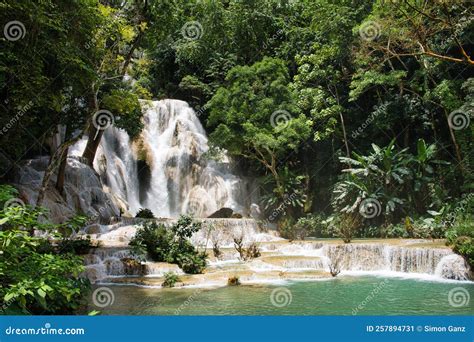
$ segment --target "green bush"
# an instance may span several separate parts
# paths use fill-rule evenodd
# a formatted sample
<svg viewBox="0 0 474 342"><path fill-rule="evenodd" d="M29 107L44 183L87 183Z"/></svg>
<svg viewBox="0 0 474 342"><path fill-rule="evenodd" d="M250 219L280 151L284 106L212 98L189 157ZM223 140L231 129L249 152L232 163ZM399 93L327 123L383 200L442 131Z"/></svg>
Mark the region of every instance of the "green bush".
<svg viewBox="0 0 474 342"><path fill-rule="evenodd" d="M459 236L455 241L453 247L453 251L458 254L464 257L472 269L474 270L474 238L465 236Z"/></svg>
<svg viewBox="0 0 474 342"><path fill-rule="evenodd" d="M377 214L373 217L364 219L362 223L366 225L375 223L380 224L398 223L407 213L415 217L425 214L429 208L438 207L438 203L445 201L445 194L439 192L439 179L433 175L435 168L449 163L436 159L436 148L434 144L428 146L422 138L418 140L416 154L410 153L408 148L400 149L396 148L396 142L394 138L389 145L382 147L372 143L372 151L366 155L353 154L353 158L345 157L339 157L341 163L349 166L343 170L344 176L334 187L332 204L335 210L342 213L358 214L361 202L365 199L372 199L378 202ZM425 201L429 198L433 203Z"/></svg>
<svg viewBox="0 0 474 342"><path fill-rule="evenodd" d="M80 273L84 271L81 258L71 254L64 254L42 253L39 247L45 244L45 239L30 236L25 230L0 231L0 244L2 252L2 257L0 261L0 298L7 304L6 313L44 314L72 314L83 305L83 297L90 285L87 279L81 277Z"/></svg>
<svg viewBox="0 0 474 342"><path fill-rule="evenodd" d="M326 221L328 224L328 231L334 236L341 238L345 243L349 243L355 237L360 235L361 220L359 216L355 214L341 213L339 215L331 217Z"/></svg>
<svg viewBox="0 0 474 342"><path fill-rule="evenodd" d="M75 239L68 238L62 239L59 243L57 247L59 253L70 253L78 255L83 255L88 254L91 249L98 247L92 243L90 237L86 236L87 237L82 237Z"/></svg>
<svg viewBox="0 0 474 342"><path fill-rule="evenodd" d="M408 233L405 225L401 224L390 224L386 227L381 229L382 233L381 235L380 233L380 237L393 238L409 238Z"/></svg>
<svg viewBox="0 0 474 342"><path fill-rule="evenodd" d="M61 225L54 225L47 222L41 217L45 210L41 208L35 209L25 206L3 208L3 203L16 196L16 190L9 186L0 186L0 204L3 209L0 212L0 300L4 303L2 307L4 312L8 314L72 314L82 307L84 298L90 286L89 281L80 275L85 269L81 258L71 253L76 249L62 250L60 245L55 245L50 241L63 241L67 236L66 228L79 223L73 219ZM35 230L40 231L45 237L32 236Z"/></svg>
<svg viewBox="0 0 474 342"><path fill-rule="evenodd" d="M136 215L134 216L137 218L152 219L156 218L155 217L153 213L150 209L146 208L140 208Z"/></svg>
<svg viewBox="0 0 474 342"><path fill-rule="evenodd" d="M464 257L470 266L472 271L474 268L474 224L468 220L460 222L454 227L446 233L446 244L452 247L454 252Z"/></svg>
<svg viewBox="0 0 474 342"><path fill-rule="evenodd" d="M178 275L177 275L173 272L166 272L164 275L164 280L162 284L162 287L167 287L171 288L175 286L176 283L181 281L181 280Z"/></svg>
<svg viewBox="0 0 474 342"><path fill-rule="evenodd" d="M299 218L294 227L295 234L296 238L304 240L305 237L309 236L319 238L326 238L331 237L327 229L327 223L325 223L325 220L322 215L313 214L309 214L304 217Z"/></svg>
<svg viewBox="0 0 474 342"><path fill-rule="evenodd" d="M204 252L199 253L190 253L182 255L178 257L177 262L180 267L185 273L192 274L199 274L205 271L207 254Z"/></svg>
<svg viewBox="0 0 474 342"><path fill-rule="evenodd" d="M173 244L173 234L162 224L153 223L145 223L141 228L137 230L136 235L131 240L129 244L131 247L133 253L141 257L146 256L155 261L166 261Z"/></svg>
<svg viewBox="0 0 474 342"><path fill-rule="evenodd" d="M147 256L155 261L172 263L177 264L186 273L195 274L202 273L206 266L206 258L207 256L205 252L200 252L192 245L188 239L201 228L201 224L195 222L188 216L181 216L176 224L168 229L162 224L158 224L154 222L146 223L140 228L132 239L129 244L132 248L132 252L140 257Z"/></svg>

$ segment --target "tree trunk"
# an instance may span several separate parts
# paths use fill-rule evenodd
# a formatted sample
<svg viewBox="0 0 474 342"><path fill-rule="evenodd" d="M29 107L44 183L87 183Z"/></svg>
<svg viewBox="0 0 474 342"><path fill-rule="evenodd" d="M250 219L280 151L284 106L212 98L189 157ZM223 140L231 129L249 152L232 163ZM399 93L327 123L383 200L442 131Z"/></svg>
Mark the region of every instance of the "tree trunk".
<svg viewBox="0 0 474 342"><path fill-rule="evenodd" d="M67 164L67 159L69 147L65 148L65 153L62 154L62 158L59 166L57 180L56 184L56 188L61 195L64 196L64 192L65 172Z"/></svg>
<svg viewBox="0 0 474 342"><path fill-rule="evenodd" d="M346 151L346 155L348 159L350 156L350 151L347 138L346 130L345 126L344 119L342 112L340 112L340 116L343 133L343 137L345 145Z"/></svg>
<svg viewBox="0 0 474 342"><path fill-rule="evenodd" d="M97 150L104 132L104 130L95 128L94 125L91 125L88 132L88 139L86 147L83 153L82 157L86 159L87 164L92 168L93 164Z"/></svg>
<svg viewBox="0 0 474 342"><path fill-rule="evenodd" d="M69 149L69 145L63 154L60 162L56 184L56 188L63 197L64 193L65 171L66 170L67 162L67 158ZM64 141L67 141L70 135L70 131L68 126L67 125L64 134Z"/></svg>
<svg viewBox="0 0 474 342"><path fill-rule="evenodd" d="M143 31L140 31L135 38L127 55L124 62L121 73L122 76L125 76L126 73L129 65L133 56L134 51L135 51L138 46L141 39L143 35Z"/></svg>
<svg viewBox="0 0 474 342"><path fill-rule="evenodd" d="M39 188L36 204L37 207L41 206L44 200L45 194L49 184L51 178L60 165L61 161L63 160L64 154L67 154L68 148L72 145L79 140L82 135L82 133L75 138L65 142L61 144L51 157L48 167L45 171L40 189Z"/></svg>

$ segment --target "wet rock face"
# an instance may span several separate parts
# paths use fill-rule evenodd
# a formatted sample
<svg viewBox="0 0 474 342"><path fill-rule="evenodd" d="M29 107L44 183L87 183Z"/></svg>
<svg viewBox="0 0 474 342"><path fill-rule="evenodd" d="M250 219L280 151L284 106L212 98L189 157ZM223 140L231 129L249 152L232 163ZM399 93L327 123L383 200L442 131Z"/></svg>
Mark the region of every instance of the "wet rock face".
<svg viewBox="0 0 474 342"><path fill-rule="evenodd" d="M49 210L49 217L52 222L57 223L63 222L69 218L80 212L95 218L100 222L107 223L111 217L119 215L119 211L117 207L114 203L110 194L104 192L101 182L97 174L92 168L81 162L80 158L74 157L68 157L65 176L64 193L63 197L54 186L56 179L56 174L51 178L50 185L46 192L43 206ZM20 196L33 206L36 202L38 193L42 180L43 176L48 164L49 157L41 157L39 158L25 161L24 165L15 171L14 179L15 185L19 190Z"/></svg>
<svg viewBox="0 0 474 342"><path fill-rule="evenodd" d="M124 274L127 275L143 275L147 274L146 265L141 263L137 260L133 258L129 257L126 257L121 259L122 262L124 267Z"/></svg>
<svg viewBox="0 0 474 342"><path fill-rule="evenodd" d="M463 257L455 254L451 254L442 258L436 268L436 274L440 275L442 278L456 280L469 280L474 279L474 275L472 271L469 270L469 267Z"/></svg>

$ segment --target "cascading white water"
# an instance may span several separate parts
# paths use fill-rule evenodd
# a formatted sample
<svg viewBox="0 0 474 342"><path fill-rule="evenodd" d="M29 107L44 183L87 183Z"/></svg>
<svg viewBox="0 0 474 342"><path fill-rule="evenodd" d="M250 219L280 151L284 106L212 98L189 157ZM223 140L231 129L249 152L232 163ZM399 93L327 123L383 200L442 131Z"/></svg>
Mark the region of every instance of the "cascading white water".
<svg viewBox="0 0 474 342"><path fill-rule="evenodd" d="M144 147L151 171L150 188L144 205L151 209L157 216L174 217L183 213L191 213L198 217L204 217L223 207L229 207L237 211L243 211L237 196L239 188L243 187L242 180L228 171L229 161L225 160L221 163L205 160L202 155L209 149L205 131L195 113L186 102L175 100L161 100L163 101L143 102L145 127L142 133Z"/></svg>
<svg viewBox="0 0 474 342"><path fill-rule="evenodd" d="M94 169L100 174L103 185L113 197L120 208L127 208L128 213L135 214L141 206L139 199L139 186L137 174L137 161L135 156L134 156L129 136L125 131L110 126L104 133L94 161ZM87 138L83 138L70 149L69 155L81 156L86 146Z"/></svg>
<svg viewBox="0 0 474 342"><path fill-rule="evenodd" d="M396 244L377 243L357 243L345 244L317 241L298 241L289 243L271 231L262 232L256 221L251 219L202 219L203 228L191 237L192 243L200 249L207 247L208 251L210 272L225 267L248 270L252 274L258 274L262 277L278 278L279 272L293 272L316 271L328 274L330 266L336 263L342 272L364 273L369 272L392 276L402 275L433 279L466 280L473 279L469 267L462 257L453 253L449 248L429 247L414 247L412 241L401 241ZM100 242L101 248L94 252L86 261L89 278L99 280L110 276L131 275L123 273L122 259L127 256L128 243L139 227L136 223L131 225L118 224L105 226L93 230L98 234L89 232L93 240ZM244 246L248 246L253 242L259 243L262 256L245 264L239 263L239 255L235 249L234 242L236 237L243 237ZM160 276L172 267L174 272L183 272L175 265L146 261L146 275L153 277ZM212 249L216 240L221 250L220 258L213 258ZM174 224L177 220L161 220L160 222L166 225ZM269 274L276 271L278 274Z"/></svg>
<svg viewBox="0 0 474 342"><path fill-rule="evenodd" d="M198 217L206 217L222 207L228 207L244 215L248 216L250 206L246 183L243 179L231 173L229 159L225 155L221 161L207 160L204 155L209 149L206 134L196 114L185 101L167 99L159 101L140 101L144 113L143 117L144 129L136 142L132 143L127 132L110 126L104 133L94 163L94 167L100 175L105 187L122 209L133 216L141 208L150 208L157 217L176 217L181 214L188 213ZM84 151L87 139L85 138L71 148L70 155L80 156ZM140 179L139 160L144 161L143 167L149 170L149 180Z"/></svg>

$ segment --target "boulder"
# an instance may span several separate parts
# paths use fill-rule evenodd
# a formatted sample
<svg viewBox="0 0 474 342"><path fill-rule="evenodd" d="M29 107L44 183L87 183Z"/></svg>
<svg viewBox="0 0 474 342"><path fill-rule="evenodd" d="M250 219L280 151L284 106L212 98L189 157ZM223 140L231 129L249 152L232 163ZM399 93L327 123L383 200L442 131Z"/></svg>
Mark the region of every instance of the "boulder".
<svg viewBox="0 0 474 342"><path fill-rule="evenodd" d="M103 231L101 231L101 226L98 224L93 224L86 227L85 230L87 234L99 234Z"/></svg>
<svg viewBox="0 0 474 342"><path fill-rule="evenodd" d="M231 218L233 213L233 210L230 208L223 207L215 212L209 216L207 217L210 218Z"/></svg>
<svg viewBox="0 0 474 342"><path fill-rule="evenodd" d="M49 210L49 218L52 223L61 223L72 217L77 213L84 213L88 216L96 219L102 223L108 223L111 217L119 215L119 210L112 195L104 191L98 174L78 157L68 157L65 175L64 195L59 194L54 185L56 178L56 174L51 178L49 186L46 191L43 206ZM21 198L25 198L29 204L35 205L44 172L48 164L49 157L39 157L39 158L28 160L15 170L14 177L14 185L19 191Z"/></svg>

